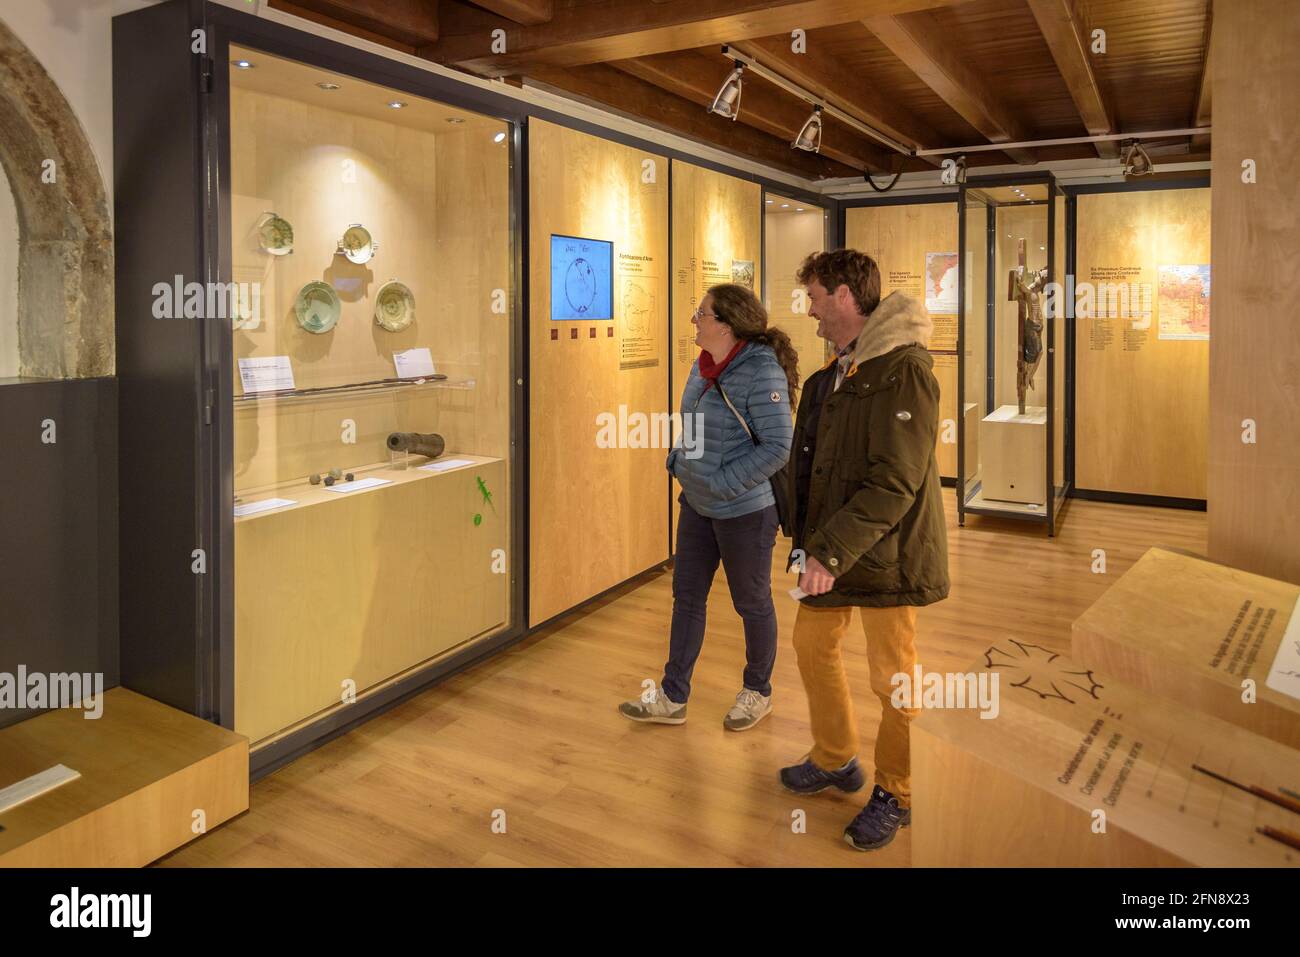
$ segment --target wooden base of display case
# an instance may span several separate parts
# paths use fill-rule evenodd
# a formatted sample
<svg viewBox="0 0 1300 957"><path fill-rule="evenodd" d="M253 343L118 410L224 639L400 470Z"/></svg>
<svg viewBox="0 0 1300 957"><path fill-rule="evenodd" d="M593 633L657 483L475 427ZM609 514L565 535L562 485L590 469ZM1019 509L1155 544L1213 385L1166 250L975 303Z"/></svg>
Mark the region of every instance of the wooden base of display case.
<svg viewBox="0 0 1300 957"><path fill-rule="evenodd" d="M1043 505L1046 501L1046 407L1027 406L1025 414L1020 414L1015 406L1003 405L981 420L978 432L982 451L981 472L983 498L990 500Z"/></svg>
<svg viewBox="0 0 1300 957"><path fill-rule="evenodd" d="M146 865L192 840L202 829L211 829L248 809L249 748L246 738L121 687L105 692L101 717L88 720L80 709L53 709L0 732L0 790L62 765L78 775L0 813L0 867L134 867Z"/></svg>
<svg viewBox="0 0 1300 957"><path fill-rule="evenodd" d="M926 708L912 725L912 849L914 866L1178 866L1268 867L1300 865L1300 815L1284 805L1300 787L1300 754L1263 737L1119 682L1041 647L1007 638L994 643L969 673L998 675L995 716L986 720L976 708Z"/></svg>
<svg viewBox="0 0 1300 957"><path fill-rule="evenodd" d="M1296 749L1300 744L1300 587L1165 549L1152 548L1073 624L1072 655L1077 661L1111 674L1148 692L1163 695Z"/></svg>
<svg viewBox="0 0 1300 957"><path fill-rule="evenodd" d="M447 471L396 470L384 464L355 470L356 479L379 478L390 484L353 492L339 492L305 482L240 494L248 502L271 497L291 500L293 505L235 518L235 728L256 743L332 708L453 647L502 626L508 619L509 555L506 464L500 459L448 452L435 463L466 462Z"/></svg>

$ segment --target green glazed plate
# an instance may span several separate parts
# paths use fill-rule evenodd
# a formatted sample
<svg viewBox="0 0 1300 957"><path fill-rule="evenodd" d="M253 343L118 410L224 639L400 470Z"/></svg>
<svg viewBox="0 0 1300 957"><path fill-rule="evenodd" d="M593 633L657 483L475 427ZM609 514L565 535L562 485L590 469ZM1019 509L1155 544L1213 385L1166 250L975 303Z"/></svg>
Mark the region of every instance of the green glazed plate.
<svg viewBox="0 0 1300 957"><path fill-rule="evenodd" d="M262 222L258 228L259 242L262 249L269 254L276 256L282 256L292 252L294 239L293 229L290 223L273 212L267 212Z"/></svg>
<svg viewBox="0 0 1300 957"><path fill-rule="evenodd" d="M398 332L408 327L415 318L415 308L414 297L406 284L393 280L384 284L377 293L374 312L376 324L391 332Z"/></svg>
<svg viewBox="0 0 1300 957"><path fill-rule="evenodd" d="M341 315L341 302L333 287L327 283L320 281L312 281L303 286L295 300L294 308L297 321L306 331L317 334L328 332L335 326Z"/></svg>
<svg viewBox="0 0 1300 957"><path fill-rule="evenodd" d="M373 239L369 231L363 226L359 224L353 224L347 228L338 244L338 252L342 253L347 259L355 264L363 264L369 261L377 251L379 245Z"/></svg>

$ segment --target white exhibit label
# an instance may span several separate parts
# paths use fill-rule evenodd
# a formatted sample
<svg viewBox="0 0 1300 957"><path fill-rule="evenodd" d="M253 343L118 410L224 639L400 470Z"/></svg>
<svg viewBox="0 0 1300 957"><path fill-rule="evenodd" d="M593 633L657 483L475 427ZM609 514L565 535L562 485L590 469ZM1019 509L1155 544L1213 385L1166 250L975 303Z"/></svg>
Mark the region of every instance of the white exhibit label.
<svg viewBox="0 0 1300 957"><path fill-rule="evenodd" d="M234 510L235 517L241 517L296 504L297 501L280 498L272 498L263 500L235 505Z"/></svg>
<svg viewBox="0 0 1300 957"><path fill-rule="evenodd" d="M393 353L397 376L403 379L416 379L430 377L436 373L430 351L426 346Z"/></svg>
<svg viewBox="0 0 1300 957"><path fill-rule="evenodd" d="M354 492L385 485L392 484L392 480L371 477L348 482L340 483L327 487L327 491L342 493Z"/></svg>
<svg viewBox="0 0 1300 957"><path fill-rule="evenodd" d="M290 390L295 388L293 370L288 356L271 356L266 357L242 358L238 360L239 370L244 394Z"/></svg>
<svg viewBox="0 0 1300 957"><path fill-rule="evenodd" d="M81 777L80 773L60 764L14 783L0 790L0 814L25 802L33 799L63 784Z"/></svg>
<svg viewBox="0 0 1300 957"><path fill-rule="evenodd" d="M1265 683L1269 688L1294 698L1300 698L1300 599L1298 599L1287 626Z"/></svg>
<svg viewBox="0 0 1300 957"><path fill-rule="evenodd" d="M421 470L436 472L440 472L468 465L474 464L471 460L461 459L449 459L436 461L417 467Z"/></svg>

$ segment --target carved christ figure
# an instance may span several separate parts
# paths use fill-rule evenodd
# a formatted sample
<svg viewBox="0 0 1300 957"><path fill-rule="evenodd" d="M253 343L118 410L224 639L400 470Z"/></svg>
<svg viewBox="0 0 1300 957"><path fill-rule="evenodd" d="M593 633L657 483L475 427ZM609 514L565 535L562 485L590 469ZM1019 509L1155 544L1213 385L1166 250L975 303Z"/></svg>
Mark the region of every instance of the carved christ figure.
<svg viewBox="0 0 1300 957"><path fill-rule="evenodd" d="M1022 237L1018 242L1018 266L1009 272L1008 300L1017 302L1017 384L1018 412L1023 415L1026 410L1026 393L1033 385L1033 378L1042 358L1042 333L1043 327L1042 292L1047 283L1048 271L1046 267L1035 271L1028 271L1026 264L1026 241Z"/></svg>

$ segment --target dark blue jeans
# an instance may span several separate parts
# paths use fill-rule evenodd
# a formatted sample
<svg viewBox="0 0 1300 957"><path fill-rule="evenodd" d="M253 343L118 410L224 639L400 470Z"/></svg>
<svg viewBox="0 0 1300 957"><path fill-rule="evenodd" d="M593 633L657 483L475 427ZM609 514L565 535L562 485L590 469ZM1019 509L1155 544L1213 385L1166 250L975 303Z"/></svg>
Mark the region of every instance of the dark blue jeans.
<svg viewBox="0 0 1300 957"><path fill-rule="evenodd" d="M766 696L772 694L770 680L777 651L777 624L771 589L771 562L778 520L775 506L731 519L711 519L697 514L682 496L673 577L674 600L669 656L661 686L673 702L685 703L689 697L691 676L704 640L708 595L720 560L725 570L734 608L743 620L747 662L743 676L743 686Z"/></svg>

